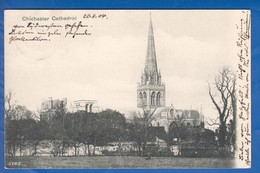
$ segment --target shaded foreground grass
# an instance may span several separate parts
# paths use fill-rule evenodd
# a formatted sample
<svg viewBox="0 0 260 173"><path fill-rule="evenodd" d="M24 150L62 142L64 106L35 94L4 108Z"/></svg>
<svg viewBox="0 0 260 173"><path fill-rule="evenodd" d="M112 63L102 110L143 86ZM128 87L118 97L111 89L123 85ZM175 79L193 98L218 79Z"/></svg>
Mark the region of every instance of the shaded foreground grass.
<svg viewBox="0 0 260 173"><path fill-rule="evenodd" d="M6 161L5 164L7 168L187 168L191 167L200 168L229 168L234 166L234 160L230 158L195 158L173 157L153 157L149 160L146 160L145 157L129 156L95 156L87 157L89 156L81 157L39 157L34 156L30 157L6 157Z"/></svg>

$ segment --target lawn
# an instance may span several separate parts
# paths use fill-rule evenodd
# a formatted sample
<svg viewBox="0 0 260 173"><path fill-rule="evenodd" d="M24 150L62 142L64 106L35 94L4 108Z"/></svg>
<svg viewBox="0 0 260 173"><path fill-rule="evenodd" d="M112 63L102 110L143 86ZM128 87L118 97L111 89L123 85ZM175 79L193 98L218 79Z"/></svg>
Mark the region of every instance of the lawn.
<svg viewBox="0 0 260 173"><path fill-rule="evenodd" d="M234 166L234 160L230 158L195 158L173 157L153 157L147 161L145 157L129 156L93 156L87 157L89 156L81 157L39 157L34 156L30 157L6 157L6 167L11 168L187 168L191 167L200 168L229 168Z"/></svg>

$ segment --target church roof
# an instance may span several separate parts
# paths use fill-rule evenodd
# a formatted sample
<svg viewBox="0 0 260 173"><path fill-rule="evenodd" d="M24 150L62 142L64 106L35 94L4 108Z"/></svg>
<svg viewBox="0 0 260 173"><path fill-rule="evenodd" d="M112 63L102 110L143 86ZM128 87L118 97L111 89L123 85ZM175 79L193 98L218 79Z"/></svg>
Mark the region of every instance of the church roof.
<svg viewBox="0 0 260 173"><path fill-rule="evenodd" d="M178 113L179 115L181 112L182 116L187 117L189 117L191 119L196 119L200 117L200 113L196 110L188 110L176 109L172 106L168 106L166 107L158 107L154 113L153 118L160 116L161 116L162 113L170 113L171 109L172 110Z"/></svg>
<svg viewBox="0 0 260 173"><path fill-rule="evenodd" d="M150 17L149 32L148 37L148 41L147 52L145 64L145 72L148 73L154 73L154 72L158 73L157 68L157 64L156 55L154 39L153 29L151 15Z"/></svg>
<svg viewBox="0 0 260 173"><path fill-rule="evenodd" d="M172 106L167 106L165 107L158 107L156 110L154 114L160 113L163 112L171 112L169 111L175 108Z"/></svg>

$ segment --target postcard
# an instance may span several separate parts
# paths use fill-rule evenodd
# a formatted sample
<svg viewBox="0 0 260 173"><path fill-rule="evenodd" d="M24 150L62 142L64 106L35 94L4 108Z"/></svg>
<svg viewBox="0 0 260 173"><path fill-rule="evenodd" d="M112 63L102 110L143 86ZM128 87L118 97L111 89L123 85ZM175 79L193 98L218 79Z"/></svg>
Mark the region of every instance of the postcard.
<svg viewBox="0 0 260 173"><path fill-rule="evenodd" d="M4 36L5 104L5 154L5 168L11 168L251 168L251 22L250 10L154 10L5 10Z"/></svg>

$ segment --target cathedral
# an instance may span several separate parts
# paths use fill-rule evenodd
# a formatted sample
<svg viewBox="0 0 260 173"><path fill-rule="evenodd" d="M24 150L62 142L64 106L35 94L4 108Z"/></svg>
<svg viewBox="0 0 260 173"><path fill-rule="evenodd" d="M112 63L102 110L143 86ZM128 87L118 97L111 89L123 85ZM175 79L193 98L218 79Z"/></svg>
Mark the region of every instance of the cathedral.
<svg viewBox="0 0 260 173"><path fill-rule="evenodd" d="M141 75L141 80L138 84L137 89L137 107L143 109L144 112L151 115L149 122L151 126L162 126L167 132L173 122L176 124L189 126L192 127L201 125L204 119L201 111L199 114L198 110L186 110L176 109L172 106L166 106L166 85L162 82L162 78L160 70L158 70L156 53L154 37L152 20L150 15L150 21L149 25L148 38L147 51L145 61L145 66Z"/></svg>

